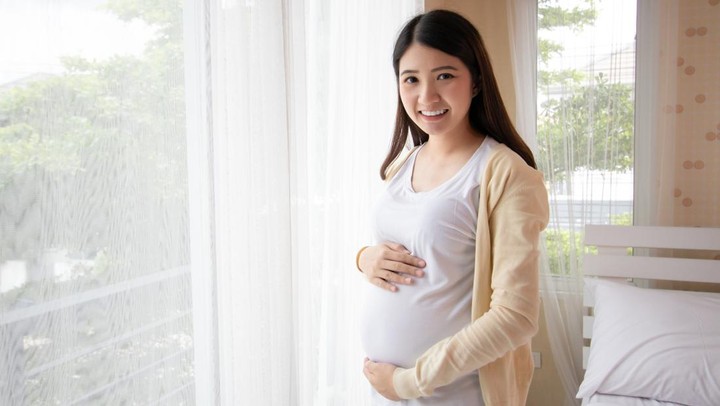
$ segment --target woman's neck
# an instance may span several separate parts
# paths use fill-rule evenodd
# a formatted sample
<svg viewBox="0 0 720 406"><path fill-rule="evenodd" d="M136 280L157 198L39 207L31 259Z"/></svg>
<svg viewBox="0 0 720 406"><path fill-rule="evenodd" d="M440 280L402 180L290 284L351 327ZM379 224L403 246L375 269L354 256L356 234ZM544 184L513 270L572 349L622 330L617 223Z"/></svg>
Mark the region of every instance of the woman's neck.
<svg viewBox="0 0 720 406"><path fill-rule="evenodd" d="M483 142L485 135L479 134L473 130L469 130L456 134L430 135L428 140L423 148L428 152L435 156L439 157L452 155L469 149L475 150Z"/></svg>

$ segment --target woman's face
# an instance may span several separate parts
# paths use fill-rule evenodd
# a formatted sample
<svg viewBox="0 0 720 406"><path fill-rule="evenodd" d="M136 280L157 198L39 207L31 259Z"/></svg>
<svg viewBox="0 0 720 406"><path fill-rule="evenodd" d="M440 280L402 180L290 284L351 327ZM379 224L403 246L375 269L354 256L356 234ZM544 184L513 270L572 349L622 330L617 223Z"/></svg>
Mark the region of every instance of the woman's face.
<svg viewBox="0 0 720 406"><path fill-rule="evenodd" d="M460 59L433 48L428 47L418 43L413 43L401 58L399 62L399 92L405 110L408 115L420 128L431 136L440 135L452 135L457 133L471 131L468 114L473 95L473 84L470 71Z"/></svg>

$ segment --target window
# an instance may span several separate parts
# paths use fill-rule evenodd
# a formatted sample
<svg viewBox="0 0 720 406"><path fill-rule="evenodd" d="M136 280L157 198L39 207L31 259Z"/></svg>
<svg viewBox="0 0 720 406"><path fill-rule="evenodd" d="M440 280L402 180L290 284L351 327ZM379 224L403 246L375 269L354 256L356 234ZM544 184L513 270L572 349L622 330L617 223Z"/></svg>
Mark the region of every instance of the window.
<svg viewBox="0 0 720 406"><path fill-rule="evenodd" d="M188 233L188 199L183 68L183 13L180 1L147 2L34 0L0 3L0 36L3 40L3 54L0 58L0 338L0 404L148 404L193 404L193 342Z"/></svg>
<svg viewBox="0 0 720 406"><path fill-rule="evenodd" d="M547 232L547 246L551 272L558 274L574 272L581 257L581 231L585 224L631 224L633 203L633 161L635 42L635 23L636 5L632 2L617 0L586 1L570 0L541 0L538 4L538 141L540 149L538 163L548 182L551 204L551 222Z"/></svg>

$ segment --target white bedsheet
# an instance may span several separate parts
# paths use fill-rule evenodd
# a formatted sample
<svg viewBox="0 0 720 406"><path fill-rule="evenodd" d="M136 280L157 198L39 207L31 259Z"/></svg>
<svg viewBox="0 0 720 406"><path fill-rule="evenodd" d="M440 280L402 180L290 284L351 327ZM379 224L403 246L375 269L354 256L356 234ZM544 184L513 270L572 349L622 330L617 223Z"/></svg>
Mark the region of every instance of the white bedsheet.
<svg viewBox="0 0 720 406"><path fill-rule="evenodd" d="M584 399L582 405L585 406L687 406L676 403L670 402L665 402L644 398L598 394L596 393L588 399Z"/></svg>

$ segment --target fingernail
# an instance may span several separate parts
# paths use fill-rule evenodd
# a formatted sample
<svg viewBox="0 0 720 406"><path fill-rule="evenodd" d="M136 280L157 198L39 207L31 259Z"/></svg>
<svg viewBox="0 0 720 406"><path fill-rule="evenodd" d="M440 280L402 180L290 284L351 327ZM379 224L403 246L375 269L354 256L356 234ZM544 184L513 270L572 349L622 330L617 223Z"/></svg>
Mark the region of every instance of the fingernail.
<svg viewBox="0 0 720 406"><path fill-rule="evenodd" d="M421 277L422 276L424 275L424 272L420 270L416 272L416 275Z"/></svg>
<svg viewBox="0 0 720 406"><path fill-rule="evenodd" d="M426 265L425 261L421 260L419 263L420 268L421 267L425 267Z"/></svg>
<svg viewBox="0 0 720 406"><path fill-rule="evenodd" d="M410 278L405 278L405 283L409 283L408 284L412 282L412 279Z"/></svg>
<svg viewBox="0 0 720 406"><path fill-rule="evenodd" d="M392 286L391 289L391 291L395 292L395 290L396 292L398 288L394 286Z"/></svg>

